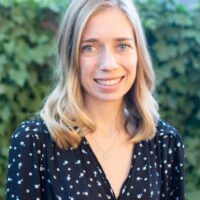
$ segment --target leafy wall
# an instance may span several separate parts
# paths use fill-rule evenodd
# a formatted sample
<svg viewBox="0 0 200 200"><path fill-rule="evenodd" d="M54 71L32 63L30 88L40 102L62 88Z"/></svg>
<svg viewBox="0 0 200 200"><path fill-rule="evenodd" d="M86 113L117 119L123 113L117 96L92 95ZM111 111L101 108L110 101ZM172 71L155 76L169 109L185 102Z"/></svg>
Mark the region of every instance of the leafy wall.
<svg viewBox="0 0 200 200"><path fill-rule="evenodd" d="M160 106L161 116L168 121L178 129L182 136L185 144L186 158L186 190L187 199L192 200L197 200L200 193L200 97L200 13L200 6L188 11L182 6L177 4L171 0L167 1L159 0L137 0L137 4L147 37L149 50L151 54L157 76L157 94ZM9 140L13 131L19 123L21 121L29 117L40 108L43 99L49 90L51 70L54 64L55 38L59 20L63 12L63 8L67 7L66 2L51 5L47 4L42 6L33 0L15 2L10 0L7 4L0 4L0 139L0 199L5 199L5 181L8 153Z"/></svg>

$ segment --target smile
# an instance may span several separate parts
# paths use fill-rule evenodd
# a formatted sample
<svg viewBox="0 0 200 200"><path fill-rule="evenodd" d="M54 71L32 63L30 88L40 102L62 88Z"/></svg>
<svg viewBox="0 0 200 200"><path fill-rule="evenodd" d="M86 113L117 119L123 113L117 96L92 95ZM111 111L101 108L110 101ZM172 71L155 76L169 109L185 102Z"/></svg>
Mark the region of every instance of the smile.
<svg viewBox="0 0 200 200"><path fill-rule="evenodd" d="M113 86L118 84L123 77L118 77L120 78L108 79L95 79L96 82L101 85L106 86Z"/></svg>

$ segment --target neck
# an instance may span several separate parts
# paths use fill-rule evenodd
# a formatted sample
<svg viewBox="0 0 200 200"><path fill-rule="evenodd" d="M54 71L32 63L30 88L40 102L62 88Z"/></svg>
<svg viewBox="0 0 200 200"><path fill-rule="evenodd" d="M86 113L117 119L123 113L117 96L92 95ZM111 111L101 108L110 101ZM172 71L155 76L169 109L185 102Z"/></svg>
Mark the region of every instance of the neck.
<svg viewBox="0 0 200 200"><path fill-rule="evenodd" d="M124 119L123 118L123 102L121 101L117 101L119 102L106 102L102 103L92 102L85 103L86 109L87 110L90 117L95 123L97 128L97 132L100 132L106 136L111 136L110 133L123 128Z"/></svg>

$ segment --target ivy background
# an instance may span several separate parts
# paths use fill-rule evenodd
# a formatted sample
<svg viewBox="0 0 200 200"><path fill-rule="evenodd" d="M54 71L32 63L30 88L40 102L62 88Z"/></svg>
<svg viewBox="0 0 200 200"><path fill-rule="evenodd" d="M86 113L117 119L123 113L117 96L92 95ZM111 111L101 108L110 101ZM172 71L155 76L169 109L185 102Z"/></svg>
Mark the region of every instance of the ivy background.
<svg viewBox="0 0 200 200"><path fill-rule="evenodd" d="M156 95L159 102L161 115L163 119L165 119L178 129L184 141L185 147L186 200L197 200L200 195L200 86L200 2L198 1L196 5L189 9L174 0L135 0L146 34L149 48L157 77L157 91ZM7 167L8 151L11 134L21 121L31 117L37 111L41 108L44 97L48 94L50 90L52 70L55 64L55 50L56 36L58 25L64 11L68 5L68 1L64 0L1 0L0 3L0 200L5 200L5 183Z"/></svg>

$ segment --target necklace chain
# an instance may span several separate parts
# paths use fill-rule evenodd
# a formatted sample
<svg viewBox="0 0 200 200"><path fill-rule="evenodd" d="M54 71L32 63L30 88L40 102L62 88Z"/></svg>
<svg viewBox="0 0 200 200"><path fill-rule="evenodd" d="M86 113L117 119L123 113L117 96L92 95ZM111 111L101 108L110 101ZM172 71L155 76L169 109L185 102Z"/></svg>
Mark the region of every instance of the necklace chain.
<svg viewBox="0 0 200 200"><path fill-rule="evenodd" d="M101 146L96 140L91 133L91 136L92 138L99 148L101 150L102 158L106 160L109 159L109 154L116 140L117 136L117 134L115 134L115 136L109 148L105 151Z"/></svg>

